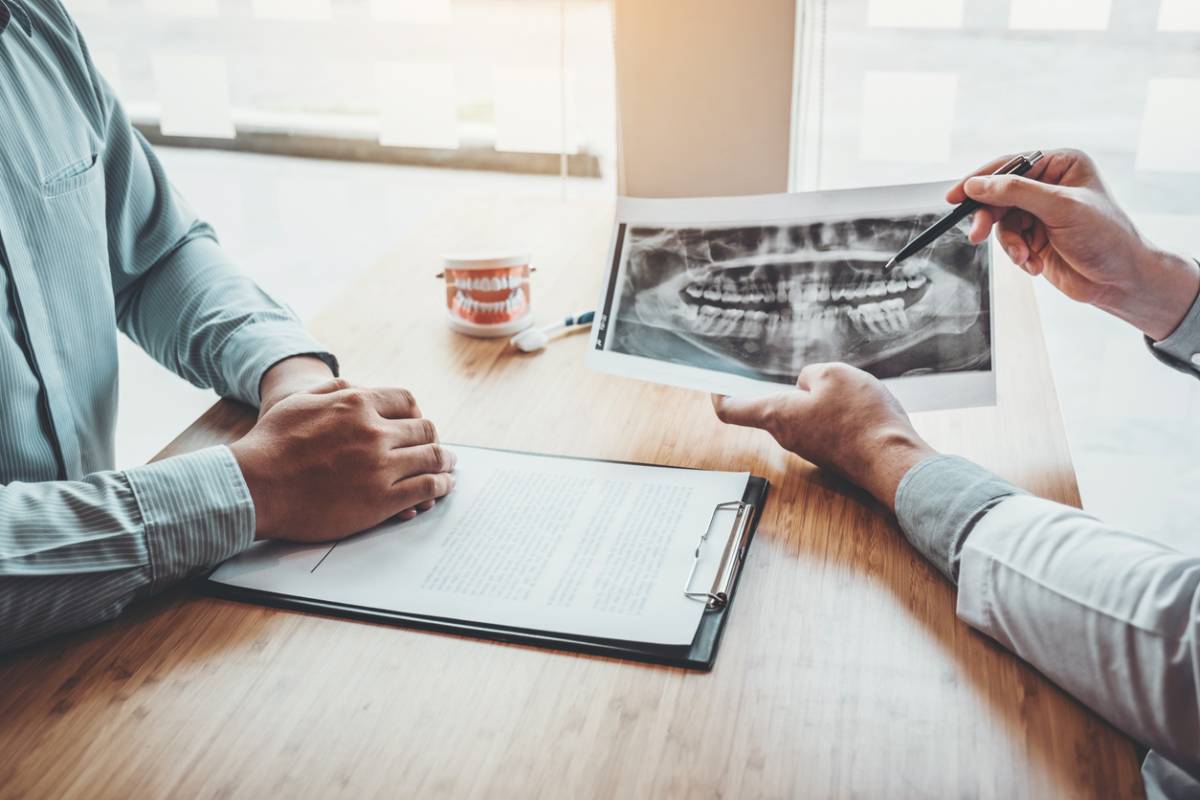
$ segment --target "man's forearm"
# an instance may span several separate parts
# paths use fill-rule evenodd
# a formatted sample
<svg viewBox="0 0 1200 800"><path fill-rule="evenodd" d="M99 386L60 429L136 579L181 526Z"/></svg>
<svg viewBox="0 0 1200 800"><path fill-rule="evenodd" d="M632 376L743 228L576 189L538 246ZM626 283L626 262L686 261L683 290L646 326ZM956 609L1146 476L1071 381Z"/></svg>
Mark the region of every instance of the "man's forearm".
<svg viewBox="0 0 1200 800"><path fill-rule="evenodd" d="M1185 556L1147 539L1111 528L1079 510L1025 494L985 470L962 459L943 457L920 463L901 483L896 503L904 534L958 585L958 614L964 621L999 641L1123 730L1185 768L1200 774L1200 593L1200 559Z"/></svg>
<svg viewBox="0 0 1200 800"><path fill-rule="evenodd" d="M0 487L0 653L58 633L94 624L116 617L136 596L164 588L201 568L212 566L250 546L254 540L255 508L237 464L227 447L215 447L124 471L97 472L82 480L19 484Z"/></svg>

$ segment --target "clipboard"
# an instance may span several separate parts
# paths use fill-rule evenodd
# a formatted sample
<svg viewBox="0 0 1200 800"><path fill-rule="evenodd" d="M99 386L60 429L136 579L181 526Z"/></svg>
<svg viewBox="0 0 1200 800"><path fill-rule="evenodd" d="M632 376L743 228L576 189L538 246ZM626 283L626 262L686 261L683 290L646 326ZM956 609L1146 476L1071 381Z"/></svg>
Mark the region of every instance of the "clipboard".
<svg viewBox="0 0 1200 800"><path fill-rule="evenodd" d="M730 613L741 573L769 491L767 479L751 475L742 498L721 503L715 507L707 531L700 532L688 583L679 590L696 602L703 602L706 607L691 645L675 646L573 635L402 612L334 602L235 586L207 580L200 584L200 592L214 597L284 609L448 634L473 637L509 644L524 645L703 671L711 671L718 652L721 636ZM712 586L694 585L695 571L703 549L721 540L712 534L721 511L733 511L734 518Z"/></svg>

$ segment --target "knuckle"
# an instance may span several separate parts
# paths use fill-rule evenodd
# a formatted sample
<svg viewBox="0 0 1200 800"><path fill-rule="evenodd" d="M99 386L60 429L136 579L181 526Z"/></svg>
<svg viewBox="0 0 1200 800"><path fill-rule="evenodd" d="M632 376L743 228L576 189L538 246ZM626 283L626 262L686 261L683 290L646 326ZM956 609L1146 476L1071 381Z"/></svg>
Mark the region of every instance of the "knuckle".
<svg viewBox="0 0 1200 800"><path fill-rule="evenodd" d="M368 393L362 389L350 387L345 392L343 401L349 408L360 409L366 407L369 402Z"/></svg>
<svg viewBox="0 0 1200 800"><path fill-rule="evenodd" d="M380 424L373 422L369 422L366 427L364 437L374 450L386 449L389 442L388 434L385 428Z"/></svg>
<svg viewBox="0 0 1200 800"><path fill-rule="evenodd" d="M432 498L437 496L439 485L439 481L437 476L433 474L426 474L418 477L416 484L416 488L422 499Z"/></svg>
<svg viewBox="0 0 1200 800"><path fill-rule="evenodd" d="M335 388L335 390L346 390L351 388L351 384L350 381L343 377L337 377L332 380L332 384Z"/></svg>
<svg viewBox="0 0 1200 800"><path fill-rule="evenodd" d="M403 406L407 409L410 410L416 407L415 397L410 390L402 388L396 388L391 390L398 404Z"/></svg>
<svg viewBox="0 0 1200 800"><path fill-rule="evenodd" d="M429 453L428 457L431 470L438 472L443 471L447 466L447 455L445 449L436 443L429 445Z"/></svg>
<svg viewBox="0 0 1200 800"><path fill-rule="evenodd" d="M814 364L812 377L816 378L818 381L825 382L838 379L840 365L831 363Z"/></svg>
<svg viewBox="0 0 1200 800"><path fill-rule="evenodd" d="M431 421L427 419L420 419L418 423L420 427L420 434L423 442L437 442L438 438L435 424Z"/></svg>

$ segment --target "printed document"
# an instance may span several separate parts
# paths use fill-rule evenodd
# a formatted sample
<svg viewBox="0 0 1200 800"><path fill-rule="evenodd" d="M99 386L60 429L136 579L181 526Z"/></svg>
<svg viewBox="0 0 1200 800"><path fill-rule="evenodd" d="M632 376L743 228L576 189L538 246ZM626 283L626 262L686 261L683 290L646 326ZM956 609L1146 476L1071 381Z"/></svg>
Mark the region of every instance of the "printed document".
<svg viewBox="0 0 1200 800"><path fill-rule="evenodd" d="M732 527L733 511L713 514L717 504L742 499L750 474L644 466L516 453L451 445L458 458L455 490L429 511L408 522L391 522L336 544L315 546L261 543L218 568L209 579L222 584L295 597L380 610L573 635L670 645L691 644L704 611L704 603L683 596L701 537L712 526L691 585L704 592L711 586Z"/></svg>

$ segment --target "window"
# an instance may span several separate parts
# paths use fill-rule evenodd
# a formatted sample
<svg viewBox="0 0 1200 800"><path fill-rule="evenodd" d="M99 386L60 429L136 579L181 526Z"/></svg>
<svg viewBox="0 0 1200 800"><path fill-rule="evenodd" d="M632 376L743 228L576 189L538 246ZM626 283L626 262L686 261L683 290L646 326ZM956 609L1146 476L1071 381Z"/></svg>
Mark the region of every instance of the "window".
<svg viewBox="0 0 1200 800"><path fill-rule="evenodd" d="M160 140L257 150L283 148L284 152L539 172L559 172L561 154L568 156L572 174L597 174L615 158L611 13L605 0L66 0L89 40L95 59L139 125Z"/></svg>
<svg viewBox="0 0 1200 800"><path fill-rule="evenodd" d="M1172 213L1200 212L1200 191L1193 190L1200 172L1200 4L1192 0L838 0L798 0L798 86L792 180L798 188L830 188L951 178L1002 152L1072 146L1088 150L1100 160L1123 200L1133 207Z"/></svg>

